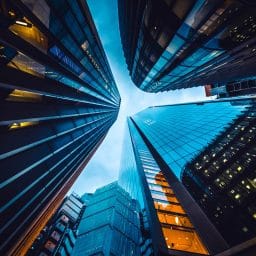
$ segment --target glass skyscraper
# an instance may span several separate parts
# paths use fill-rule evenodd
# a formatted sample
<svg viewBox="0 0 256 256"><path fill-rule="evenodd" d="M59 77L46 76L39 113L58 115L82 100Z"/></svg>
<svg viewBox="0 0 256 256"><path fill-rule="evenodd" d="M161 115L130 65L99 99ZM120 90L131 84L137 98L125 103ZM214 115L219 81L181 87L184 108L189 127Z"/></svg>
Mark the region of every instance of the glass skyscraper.
<svg viewBox="0 0 256 256"><path fill-rule="evenodd" d="M86 2L82 0L1 0L0 5L0 109L0 139L1 143L0 154L0 191L1 195L0 214L0 255L23 255L57 208L65 195L102 141L118 115L120 101L120 97L109 65Z"/></svg>
<svg viewBox="0 0 256 256"><path fill-rule="evenodd" d="M155 255L189 255L206 254L215 255L243 242L243 238L238 236L236 242L231 244L223 232L226 227L223 219L221 230L214 222L203 206L199 203L198 198L204 193L212 195L213 191L209 190L207 182L200 186L200 176L197 180L197 172L190 168L193 178L183 184L185 174L184 170L190 162L194 161L198 162L201 157L196 158L198 154L214 143L219 136L228 130L237 129L232 125L246 117L250 118L254 115L249 111L255 104L254 98L235 98L227 100L221 100L162 106L151 107L133 116L128 119L128 128L125 140L123 157L120 174L120 184L133 198L137 198L145 212L149 223L148 228L150 235L144 240L152 240L152 247ZM255 203L251 202L248 206L251 214L250 220L253 221ZM246 168L241 156L240 163L240 168ZM242 193L233 190L234 197L238 194L242 199ZM192 192L197 185L196 196ZM225 149L228 153L232 147ZM253 183L253 176L249 178ZM190 187L186 187L190 180ZM248 185L252 191L252 185ZM209 201L208 206L213 203ZM218 205L224 203L220 201Z"/></svg>
<svg viewBox="0 0 256 256"><path fill-rule="evenodd" d="M130 75L136 86L147 92L155 92L172 90L209 84L228 83L256 75L255 69L256 39L256 10L255 1L241 1L237 0L225 1L212 1L198 0L194 1L168 0L140 0L136 1L124 0L118 0L120 32L123 49Z"/></svg>
<svg viewBox="0 0 256 256"><path fill-rule="evenodd" d="M189 162L183 170L181 177L183 183L194 198L221 233L231 247L240 244L238 248L247 248L249 256L256 254L256 205L255 201L256 189L256 173L255 169L256 161L256 147L255 143L256 131L255 123L256 117L256 102L247 108L243 115L230 124L228 128L219 135L211 144L206 147Z"/></svg>
<svg viewBox="0 0 256 256"><path fill-rule="evenodd" d="M140 235L140 210L138 202L136 200L132 200L128 193L123 190L118 184L119 183L115 182L98 189L97 189L95 193L91 196L78 228L78 237L76 241L72 256L85 256L83 255L91 256L95 255L132 256L137 256L141 255L139 245L141 236Z"/></svg>

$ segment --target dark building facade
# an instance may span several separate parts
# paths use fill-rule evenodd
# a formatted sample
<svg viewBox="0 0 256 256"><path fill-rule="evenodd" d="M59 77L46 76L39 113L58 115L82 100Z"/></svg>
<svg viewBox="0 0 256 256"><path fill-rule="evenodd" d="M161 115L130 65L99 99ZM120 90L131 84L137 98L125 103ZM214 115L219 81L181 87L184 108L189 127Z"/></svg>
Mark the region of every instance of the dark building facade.
<svg viewBox="0 0 256 256"><path fill-rule="evenodd" d="M205 85L205 92L207 97L212 96L217 96L217 98L223 98L240 96L247 95L255 95L256 93L256 78L251 78L253 79L247 80L248 79L242 80L229 82L224 84L220 83L213 85Z"/></svg>
<svg viewBox="0 0 256 256"><path fill-rule="evenodd" d="M120 32L123 49L130 75L136 86L147 92L155 92L172 90L222 82L229 82L255 76L256 32L256 8L255 1L232 0L228 1L204 1L200 0L190 1L168 0L140 0L136 1L124 0L118 0Z"/></svg>
<svg viewBox="0 0 256 256"><path fill-rule="evenodd" d="M203 149L184 169L182 175L182 182L210 219L221 233L230 246L236 246L237 255L256 255L256 205L255 201L256 189L256 174L255 170L256 162L256 149L255 142L256 130L255 126L256 116L256 105L255 103L247 109L243 115L236 120L223 132L217 137L215 141ZM240 252L243 247L248 249L247 254Z"/></svg>
<svg viewBox="0 0 256 256"><path fill-rule="evenodd" d="M98 189L89 199L88 204L80 222L78 230L78 237L76 241L72 256L82 256L86 255L89 256L98 255L129 256L140 256L140 249L139 245L141 236L140 235L140 219L139 215L140 211L139 205L136 200L132 200L128 193L123 190L118 184L119 183L115 182Z"/></svg>
<svg viewBox="0 0 256 256"><path fill-rule="evenodd" d="M23 255L54 212L59 206L65 195L81 172L92 155L100 144L118 115L120 98L112 73L85 0L67 0L55 1L41 0L37 1L31 0L2 0L0 4L0 106L1 110L0 119L0 138L1 142L0 157L1 180L0 185L1 200L0 209L0 255Z"/></svg>
<svg viewBox="0 0 256 256"><path fill-rule="evenodd" d="M71 195L65 198L61 206L49 221L45 227L44 227L26 255L29 256L66 256L71 255L76 240L77 234L77 229L83 213L85 209L86 205L77 194L72 193Z"/></svg>
<svg viewBox="0 0 256 256"><path fill-rule="evenodd" d="M255 102L254 98L229 98L231 99L152 107L141 112L128 119L128 128L124 145L124 156L122 160L119 182L122 187L138 200L147 218L148 224L145 230L144 243L151 244L154 255L195 255L199 254L208 255L236 255L229 251L239 250L238 248L241 243L248 248L254 241L256 234L251 226L254 222L254 215L255 203L252 199L253 195L254 174L248 170L253 167L246 164L253 163L253 135L249 136L253 131ZM227 202L227 196L220 199L220 193L215 195L219 201L215 208L215 201L210 201L210 194L213 198L214 191L208 188L208 183L199 182L203 173L197 178L198 170L184 168L192 161L203 161L198 154L210 147L214 147L214 141L224 134L232 131L235 135L238 129L247 132L239 139L247 143L248 151L241 155L232 145L225 148L227 154L232 155L233 150L237 153L235 158L231 159L230 164L239 159L236 164L239 171L248 168L244 175L249 175L247 180L242 176L233 184L237 191L233 187L232 193L233 197ZM236 220L225 223L227 214L223 218L221 224L216 225L212 217L218 210L222 211L224 206L229 205L229 214L231 205L243 212L243 204L229 204L232 200L237 201L242 198L242 190L237 186L243 181L244 188L253 193L245 195L247 206L247 215L240 214L239 210ZM209 204L202 205L198 200L209 192ZM233 239L228 233L233 232L231 228L235 221L240 221L236 228L238 232L233 234ZM231 170L227 175L236 176L235 171ZM220 177L214 176L219 182L223 182ZM233 143L237 142L242 148L239 140L234 140ZM219 156L226 158L222 151ZM236 126L240 121L244 126ZM215 168L209 163L208 168ZM219 174L226 174L223 169ZM220 254L229 250L228 254ZM184 178L186 173L189 178ZM193 193L194 187L198 188Z"/></svg>

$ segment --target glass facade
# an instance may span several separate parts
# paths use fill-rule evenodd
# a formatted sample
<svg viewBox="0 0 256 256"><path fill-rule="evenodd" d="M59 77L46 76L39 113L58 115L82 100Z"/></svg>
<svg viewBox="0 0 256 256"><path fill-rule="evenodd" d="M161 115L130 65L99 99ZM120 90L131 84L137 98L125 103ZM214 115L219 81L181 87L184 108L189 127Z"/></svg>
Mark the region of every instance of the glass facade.
<svg viewBox="0 0 256 256"><path fill-rule="evenodd" d="M72 254L73 256L92 255L115 255L117 256L122 255L127 256L136 255L140 256L140 250L139 246L140 238L140 226L139 213L140 209L137 202L130 197L116 182L115 182L96 190L96 191L91 197L87 207L82 217L78 230L78 237Z"/></svg>
<svg viewBox="0 0 256 256"><path fill-rule="evenodd" d="M256 109L256 102L254 101L238 119L234 122L209 145L193 158L193 160L187 164L182 174L182 181L192 195L214 224L222 234L231 247L256 237L255 223L256 219L256 205L254 200L256 189L256 175L254 166L256 162L255 147L255 142L256 131L255 127Z"/></svg>
<svg viewBox="0 0 256 256"><path fill-rule="evenodd" d="M2 223L0 227L1 240L0 251L12 255L21 254L30 248L31 242L37 237L39 230L43 227L60 204L64 196L82 171L92 155L100 144L118 115L120 98L113 76L86 2L80 0L70 1L24 0L12 1L2 0L0 4L0 18L1 22L0 45L0 108L4 110L0 115L0 138L1 142L0 157L0 169L5 170L0 176L1 203L0 210Z"/></svg>
<svg viewBox="0 0 256 256"><path fill-rule="evenodd" d="M172 105L167 106L151 107L133 116L132 118L141 131L148 139L152 145L157 151L179 179L182 170L187 162L191 160L199 151L213 141L217 135L242 114L250 104L250 101L245 101L236 100L232 101L226 100L222 101L214 101Z"/></svg>
<svg viewBox="0 0 256 256"><path fill-rule="evenodd" d="M141 167L141 173L142 177L146 182L147 189L153 202L151 206L149 201L145 202L148 206L154 208L154 212L157 216L157 221L160 225L161 235L165 241L165 245L168 249L186 252L208 255L208 252L198 235L190 219L181 205L170 185L166 179L164 173L163 173L150 152L145 143L132 123L129 123L131 133L138 156ZM126 176L127 184L132 183L130 176ZM151 232L155 232L154 228L152 228ZM154 240L153 243L157 243Z"/></svg>
<svg viewBox="0 0 256 256"><path fill-rule="evenodd" d="M140 201L146 217L146 223L142 233L144 244L151 244L153 255L180 255L207 254L214 255L249 239L255 237L253 225L255 221L254 206L252 198L254 194L254 175L251 169L254 163L254 156L253 131L255 101L253 97L231 98L230 99L151 107L133 116L128 119L128 129L125 135L123 157L121 164L119 183L129 193ZM242 204L246 208L247 214L242 213ZM231 217L236 208L238 215ZM144 250L144 255L150 255Z"/></svg>
<svg viewBox="0 0 256 256"><path fill-rule="evenodd" d="M254 135L255 103L254 97L238 97L220 100L151 107L127 119L130 133L126 133L123 164L120 171L121 184L133 197L142 198L144 208L149 224L150 237L154 254L168 255L176 251L181 251L181 255L191 255L185 252L214 255L237 246L239 253L247 249L253 252L255 236L255 204L252 198L255 196L253 167L255 163ZM136 181L142 189L132 188ZM128 154L133 154L132 159ZM125 162L130 160L130 165ZM137 180L134 176L137 172Z"/></svg>
<svg viewBox="0 0 256 256"><path fill-rule="evenodd" d="M194 1L162 1L155 0L145 1L141 0L135 2L119 0L119 14L120 32L125 56L132 80L141 89L148 92L156 92L197 86L224 81L231 81L254 75L253 66L255 62L255 45L256 26L255 5L251 2L242 3L236 0L220 2L216 1L210 2L200 0ZM246 62L242 56L247 56Z"/></svg>

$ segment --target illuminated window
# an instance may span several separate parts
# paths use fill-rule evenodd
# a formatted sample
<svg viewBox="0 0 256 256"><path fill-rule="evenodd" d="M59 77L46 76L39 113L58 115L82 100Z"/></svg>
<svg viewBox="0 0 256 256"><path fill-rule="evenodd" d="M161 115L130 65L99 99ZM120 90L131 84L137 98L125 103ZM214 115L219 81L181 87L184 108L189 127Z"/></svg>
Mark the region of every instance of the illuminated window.
<svg viewBox="0 0 256 256"><path fill-rule="evenodd" d="M194 253L208 254L208 253L202 244L198 236L195 231L191 230L174 228L167 228L163 227L162 229L164 234L167 245L168 248L171 249L183 251L186 251Z"/></svg>
<svg viewBox="0 0 256 256"><path fill-rule="evenodd" d="M32 122L15 122L9 126L9 128L10 130L15 129L17 129L26 127L38 124L38 122L36 121Z"/></svg>
<svg viewBox="0 0 256 256"><path fill-rule="evenodd" d="M240 194L236 194L235 197L235 199L239 199L240 198Z"/></svg>
<svg viewBox="0 0 256 256"><path fill-rule="evenodd" d="M9 30L13 32L16 35L27 41L29 43L41 50L45 52L47 51L48 47L48 40L46 36L35 26L25 17L21 20L17 20L14 24L9 27Z"/></svg>
<svg viewBox="0 0 256 256"><path fill-rule="evenodd" d="M162 225L162 230L165 238L166 244L169 249L184 251L209 255L206 249L197 234L193 226L181 205L180 205L178 200L175 196L175 194L169 195L165 193L158 194L151 191L154 202L155 209L156 209L159 221ZM165 184L165 190L167 186L171 189L162 172L160 175L156 175L155 181L157 185Z"/></svg>
<svg viewBox="0 0 256 256"><path fill-rule="evenodd" d="M7 101L30 102L37 102L42 100L42 96L38 94L26 91L15 89L10 93L6 99Z"/></svg>

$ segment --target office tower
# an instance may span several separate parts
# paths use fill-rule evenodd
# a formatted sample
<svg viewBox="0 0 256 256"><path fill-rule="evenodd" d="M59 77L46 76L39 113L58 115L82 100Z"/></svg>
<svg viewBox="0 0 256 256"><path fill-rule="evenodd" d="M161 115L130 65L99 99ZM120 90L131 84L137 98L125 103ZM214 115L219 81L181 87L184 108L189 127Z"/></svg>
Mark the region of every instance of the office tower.
<svg viewBox="0 0 256 256"><path fill-rule="evenodd" d="M40 234L34 242L27 254L27 256L37 256L66 255L70 255L74 246L77 234L77 229L83 213L85 209L86 205L81 199L80 197L73 193L71 195L65 198L61 206L53 216L48 222L46 226L41 230Z"/></svg>
<svg viewBox="0 0 256 256"><path fill-rule="evenodd" d="M256 189L256 173L255 169L256 161L256 147L255 143L256 131L255 123L256 117L256 105L254 104L246 109L245 113L236 120L211 143L207 146L187 164L183 171L181 176L182 182L220 232L231 247L236 245L237 255L245 255L240 252L243 247L247 249L247 255L256 255L256 205L255 201Z"/></svg>
<svg viewBox="0 0 256 256"><path fill-rule="evenodd" d="M225 131L232 128L232 124L249 115L248 109L252 108L255 104L254 98L231 99L151 107L133 116L128 119L128 129L125 140L124 149L119 181L120 185L134 198L138 199L147 216L154 255L188 255L207 254L214 255L234 247L235 243L231 244L221 229L217 227L205 209L197 204L197 199L181 181L183 170L186 165ZM243 237L237 237L236 244L243 242ZM194 182L198 181L195 174ZM245 162L240 167L245 168Z"/></svg>
<svg viewBox="0 0 256 256"><path fill-rule="evenodd" d="M53 213L59 206L63 198L83 169L88 161L102 141L116 118L119 110L120 97L102 46L87 5L84 0L62 0L54 1L42 0L38 1L30 0L2 0L0 4L0 18L1 22L0 41L0 106L1 110L0 119L0 139L1 143L0 160L1 177L0 240L0 255L23 255L37 236L39 231L47 222Z"/></svg>
<svg viewBox="0 0 256 256"><path fill-rule="evenodd" d="M224 1L210 1L198 0L194 1L168 0L142 0L136 1L118 0L120 32L123 49L130 75L136 86L147 92L156 92L172 90L222 82L228 82L243 79L255 75L256 33L256 8L255 1L242 1L238 0Z"/></svg>
<svg viewBox="0 0 256 256"><path fill-rule="evenodd" d="M93 255L110 255L117 256L121 255L128 256L140 256L140 250L139 244L140 240L140 231L139 206L137 202L131 199L127 192L126 192L119 186L117 182L115 182L96 190L96 191L90 199L82 218L78 230L78 237L76 241L72 256Z"/></svg>
<svg viewBox="0 0 256 256"><path fill-rule="evenodd" d="M239 96L248 95L255 95L256 91L256 82L255 77L254 79L235 81L223 84L207 85L205 85L205 91L206 97L213 96L217 96L217 98L222 98Z"/></svg>

